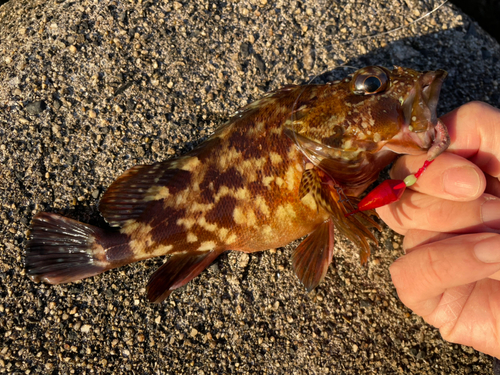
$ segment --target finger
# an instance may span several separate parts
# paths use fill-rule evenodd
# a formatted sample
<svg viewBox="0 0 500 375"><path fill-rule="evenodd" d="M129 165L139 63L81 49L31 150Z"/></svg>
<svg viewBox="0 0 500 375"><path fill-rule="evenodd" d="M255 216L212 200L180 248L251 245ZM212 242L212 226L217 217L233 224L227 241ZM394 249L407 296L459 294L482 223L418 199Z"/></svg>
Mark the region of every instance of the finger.
<svg viewBox="0 0 500 375"><path fill-rule="evenodd" d="M492 275L491 275L487 278L500 281L500 271L498 271Z"/></svg>
<svg viewBox="0 0 500 375"><path fill-rule="evenodd" d="M500 111L497 109L485 103L479 102L471 102L460 107L440 118L446 125L448 129L451 141L450 146L448 150L454 153L470 160L477 165L484 171L494 177L498 178L500 174Z"/></svg>
<svg viewBox="0 0 500 375"><path fill-rule="evenodd" d="M416 248L423 245L444 240L445 239L457 236L457 234L417 229L408 230L404 238L402 247L406 254L412 251Z"/></svg>
<svg viewBox="0 0 500 375"><path fill-rule="evenodd" d="M406 255L400 258L391 265L390 270L392 279L402 302L417 314L426 317L433 313L440 303L441 296L447 289L466 285L484 279L500 270L500 234L481 233L458 236L418 247Z"/></svg>
<svg viewBox="0 0 500 375"><path fill-rule="evenodd" d="M423 193L433 196L445 199L459 201L468 201L476 199L483 193L486 187L486 179L482 171L473 163L457 155L448 153L444 153L434 160L434 162L425 170L411 189ZM416 172L423 164L426 159L425 155L418 156L403 156L397 160L390 172L391 179L403 179L407 176Z"/></svg>
<svg viewBox="0 0 500 375"><path fill-rule="evenodd" d="M403 249L407 254L413 251L418 249L418 247L427 244L458 236L456 235L458 234L429 231L420 230L409 230L404 238L403 243ZM489 276L488 279L500 280L500 270L494 274Z"/></svg>
<svg viewBox="0 0 500 375"><path fill-rule="evenodd" d="M392 204L377 208L377 212L383 221L398 233L406 235L409 229L416 229L429 231L459 233L496 232L500 232L500 199L486 194L471 202L456 202L438 198L412 191L406 191L401 200Z"/></svg>

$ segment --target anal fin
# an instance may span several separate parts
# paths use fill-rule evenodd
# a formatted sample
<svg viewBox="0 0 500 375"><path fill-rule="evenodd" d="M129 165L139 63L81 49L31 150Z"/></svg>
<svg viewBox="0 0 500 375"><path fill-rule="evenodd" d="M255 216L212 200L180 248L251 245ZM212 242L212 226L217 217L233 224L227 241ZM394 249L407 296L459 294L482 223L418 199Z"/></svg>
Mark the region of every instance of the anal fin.
<svg viewBox="0 0 500 375"><path fill-rule="evenodd" d="M309 293L322 281L326 274L333 257L334 241L334 225L331 218L323 223L303 241L294 251L292 255L292 265L296 274Z"/></svg>
<svg viewBox="0 0 500 375"><path fill-rule="evenodd" d="M185 285L191 280L197 276L213 262L223 251L221 250L213 250L196 253L175 254L152 275L147 286L147 295L149 300L154 303L159 303L166 299L171 293L174 290Z"/></svg>

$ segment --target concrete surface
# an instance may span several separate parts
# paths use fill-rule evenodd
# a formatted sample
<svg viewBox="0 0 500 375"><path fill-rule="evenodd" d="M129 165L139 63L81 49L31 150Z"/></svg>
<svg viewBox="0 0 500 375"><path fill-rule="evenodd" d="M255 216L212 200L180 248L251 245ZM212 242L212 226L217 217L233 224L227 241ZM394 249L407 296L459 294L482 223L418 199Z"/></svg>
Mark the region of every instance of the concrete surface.
<svg viewBox="0 0 500 375"><path fill-rule="evenodd" d="M221 2L60 0L40 1L15 0L0 6L0 236L0 373L17 374L113 374L263 374L491 374L491 358L466 347L445 342L437 332L401 304L390 281L388 267L401 253L401 237L385 228L367 267L360 267L357 253L345 239L337 239L335 262L324 281L313 294L307 295L293 274L289 260L293 246L252 255L230 253L221 257L211 268L159 306L145 301L145 288L149 275L163 262L163 258L130 265L81 282L58 286L34 284L26 277L23 264L26 236L31 217L40 210L55 212L96 225L105 225L96 207L107 186L126 169L138 163L150 163L183 154L202 141L241 106L286 83L301 83L337 65L401 65L423 70L442 68L450 72L441 94L440 114L475 98L499 106L500 50L498 44L449 4L419 22L394 33L372 36L412 22L442 2L429 0L321 1L254 0ZM325 80L345 72L338 70L320 77Z"/></svg>

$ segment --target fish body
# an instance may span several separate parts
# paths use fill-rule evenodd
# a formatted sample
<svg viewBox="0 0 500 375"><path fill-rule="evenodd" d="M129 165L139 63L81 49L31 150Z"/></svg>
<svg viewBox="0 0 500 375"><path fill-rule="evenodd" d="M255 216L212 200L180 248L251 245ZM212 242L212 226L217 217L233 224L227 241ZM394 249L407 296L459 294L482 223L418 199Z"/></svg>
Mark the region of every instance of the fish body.
<svg viewBox="0 0 500 375"><path fill-rule="evenodd" d="M207 267L224 251L233 250L250 253L283 246L296 239L309 235L293 253L292 260L295 271L308 290L314 288L325 275L333 253L333 231L334 225L360 248L362 261L366 261L370 248L368 240L376 241L368 227L377 225L368 214L345 215L355 204L359 195L376 179L380 171L400 153L424 152L443 141L444 135L434 130L438 124L435 110L442 81L447 74L443 71L422 73L397 67L391 71L380 67L367 67L340 81L322 85L287 86L244 107L202 144L185 156L150 165L139 165L128 170L109 187L100 202L99 210L112 228L102 229L51 213L39 213L33 219L26 257L27 272L33 280L55 284L79 280L133 262L164 255L171 255L168 261L154 273L148 285L148 298L155 302L162 301L175 289L187 283ZM446 144L438 147L437 155L446 148Z"/></svg>

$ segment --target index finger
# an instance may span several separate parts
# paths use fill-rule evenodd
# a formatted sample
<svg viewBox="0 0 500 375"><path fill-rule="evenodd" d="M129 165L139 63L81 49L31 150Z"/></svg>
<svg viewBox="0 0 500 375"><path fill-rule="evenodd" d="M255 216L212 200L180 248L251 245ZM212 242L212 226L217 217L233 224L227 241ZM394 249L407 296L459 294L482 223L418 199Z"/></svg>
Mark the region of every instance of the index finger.
<svg viewBox="0 0 500 375"><path fill-rule="evenodd" d="M447 126L451 141L448 151L456 154L468 159L488 174L494 177L500 177L500 110L482 102L470 102L441 117L441 119Z"/></svg>
<svg viewBox="0 0 500 375"><path fill-rule="evenodd" d="M435 160L419 178L415 184L411 186L412 190L445 199L459 201L469 201L474 200L483 194L486 186L486 180L481 170L473 163L466 159L451 153L443 153ZM412 156L406 155L399 158L395 163L390 172L391 178L402 180L411 173L415 173L423 164L426 159L426 155L422 155Z"/></svg>

